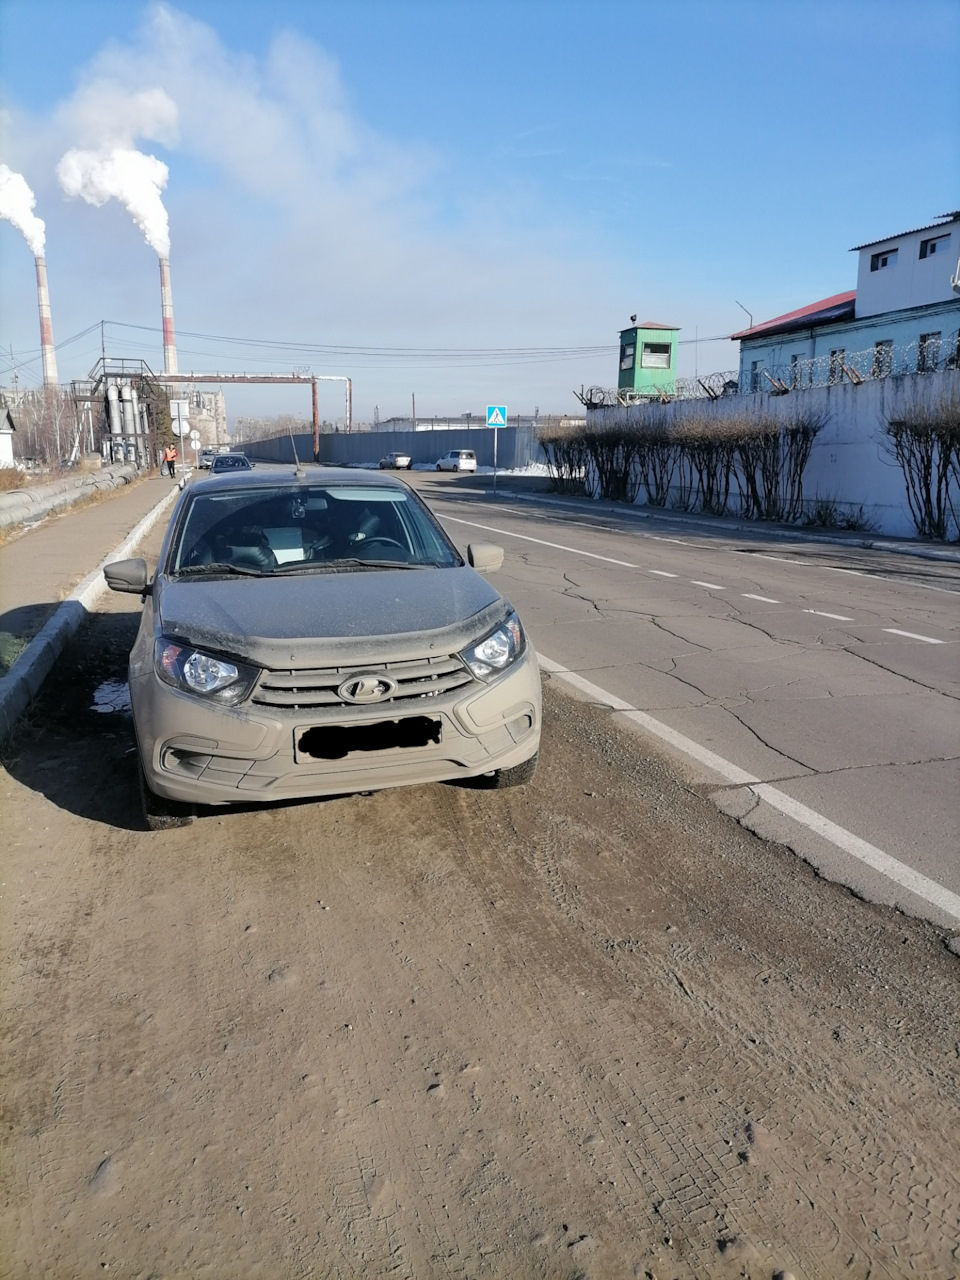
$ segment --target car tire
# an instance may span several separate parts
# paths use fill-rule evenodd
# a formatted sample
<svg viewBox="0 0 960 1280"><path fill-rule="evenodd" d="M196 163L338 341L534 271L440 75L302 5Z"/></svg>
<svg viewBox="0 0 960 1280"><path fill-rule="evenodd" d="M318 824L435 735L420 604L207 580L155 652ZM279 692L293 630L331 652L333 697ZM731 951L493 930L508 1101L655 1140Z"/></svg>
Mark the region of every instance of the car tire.
<svg viewBox="0 0 960 1280"><path fill-rule="evenodd" d="M514 767L495 771L491 777L491 789L503 789L525 785L533 779L537 769L539 757L539 751L529 759Z"/></svg>
<svg viewBox="0 0 960 1280"><path fill-rule="evenodd" d="M197 815L191 806L156 795L148 786L142 764L138 761L139 790L143 815L147 828L151 831L162 831L191 825Z"/></svg>
<svg viewBox="0 0 960 1280"><path fill-rule="evenodd" d="M439 462L436 466L436 471L441 473L442 469L442 468Z"/></svg>

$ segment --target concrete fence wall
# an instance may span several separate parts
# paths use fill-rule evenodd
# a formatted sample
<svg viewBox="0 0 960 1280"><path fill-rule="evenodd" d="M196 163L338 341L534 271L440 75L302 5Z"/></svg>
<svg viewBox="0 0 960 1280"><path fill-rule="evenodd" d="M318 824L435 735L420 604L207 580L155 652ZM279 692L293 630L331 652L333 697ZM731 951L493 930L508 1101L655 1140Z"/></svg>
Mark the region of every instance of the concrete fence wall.
<svg viewBox="0 0 960 1280"><path fill-rule="evenodd" d="M960 398L960 370L869 380L858 386L849 383L792 391L787 395L758 394L737 396L712 402L674 402L657 408L666 425L692 413L729 417L756 412L783 419L799 411L825 412L828 422L817 438L803 480L804 499L809 502L817 497L834 501L847 510L863 509L863 514L879 532L896 537L916 536L907 503L903 471L885 451L881 431L887 420L899 417L919 402L932 405L942 398ZM643 418L648 406L617 406L587 410L588 429L612 427Z"/></svg>
<svg viewBox="0 0 960 1280"><path fill-rule="evenodd" d="M434 465L439 457L451 449L473 449L479 466L493 467L493 429L465 427L422 431L403 431L320 434L320 463L327 465L344 466L376 465L382 457L391 452L407 452L415 465ZM497 433L497 466L503 469L517 469L545 459L531 426L500 428ZM290 436L279 436L272 439L243 443L243 450L251 459L267 462L292 462L294 458ZM296 434L293 438L300 462L313 461L312 435Z"/></svg>

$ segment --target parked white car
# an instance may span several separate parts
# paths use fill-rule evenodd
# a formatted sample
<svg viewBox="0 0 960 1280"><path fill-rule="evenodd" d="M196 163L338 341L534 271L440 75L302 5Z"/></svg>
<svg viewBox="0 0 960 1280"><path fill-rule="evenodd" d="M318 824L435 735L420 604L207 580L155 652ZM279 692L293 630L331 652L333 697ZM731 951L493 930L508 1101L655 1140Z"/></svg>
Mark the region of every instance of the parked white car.
<svg viewBox="0 0 960 1280"><path fill-rule="evenodd" d="M454 471L470 471L475 472L477 468L476 456L473 450L461 449L455 449L449 451L438 460L436 466L437 471L449 470Z"/></svg>

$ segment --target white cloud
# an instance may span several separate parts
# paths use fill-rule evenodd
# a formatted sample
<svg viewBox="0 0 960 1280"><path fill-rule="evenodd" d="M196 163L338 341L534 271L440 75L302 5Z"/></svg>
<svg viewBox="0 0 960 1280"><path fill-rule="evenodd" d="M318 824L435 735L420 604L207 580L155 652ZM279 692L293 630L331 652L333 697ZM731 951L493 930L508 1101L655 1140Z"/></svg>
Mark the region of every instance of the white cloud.
<svg viewBox="0 0 960 1280"><path fill-rule="evenodd" d="M261 57L230 50L213 28L163 4L148 11L142 27L127 40L112 40L79 74L78 88L43 120L17 118L34 156L64 158L65 189L97 204L117 194L117 155L147 140L159 153L148 158L158 210L164 165L171 171L164 199L169 216L178 329L343 343L415 347L528 346L595 341L597 317L606 335L609 298L600 298L596 282L611 279L612 268L566 238L552 207L531 203L526 192L507 214L498 200L463 188L454 199L444 185L445 157L419 142L397 140L365 123L351 104L335 60L311 41L290 30L279 32ZM91 275L85 325L105 314L150 323L156 307L155 285L107 209L81 219L72 205L51 229L76 247L81 234L88 246L82 264L70 263L75 277L85 264ZM531 399L545 400L559 377L566 408L571 386L590 372L524 368L503 378ZM482 398L488 372L436 370L417 374L419 387L431 379L439 397ZM412 382L413 373L377 369L364 376L372 398L384 401L397 378ZM166 243L143 212L125 202L155 248ZM525 201L528 226L518 226L516 208ZM364 388L358 387L358 408L364 413Z"/></svg>

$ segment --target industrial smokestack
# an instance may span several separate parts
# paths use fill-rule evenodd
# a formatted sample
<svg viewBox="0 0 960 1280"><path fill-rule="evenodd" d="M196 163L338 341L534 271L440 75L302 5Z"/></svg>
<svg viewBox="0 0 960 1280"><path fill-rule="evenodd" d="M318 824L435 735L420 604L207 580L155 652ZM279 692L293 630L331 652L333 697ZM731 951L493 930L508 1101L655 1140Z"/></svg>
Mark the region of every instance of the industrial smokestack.
<svg viewBox="0 0 960 1280"><path fill-rule="evenodd" d="M52 328L50 305L45 258L37 254L35 259L38 297L43 376L44 388L55 389L58 385L58 374Z"/></svg>
<svg viewBox="0 0 960 1280"><path fill-rule="evenodd" d="M175 375L178 371L173 314L169 257L161 256L159 260L160 269L163 340L164 372Z"/></svg>

